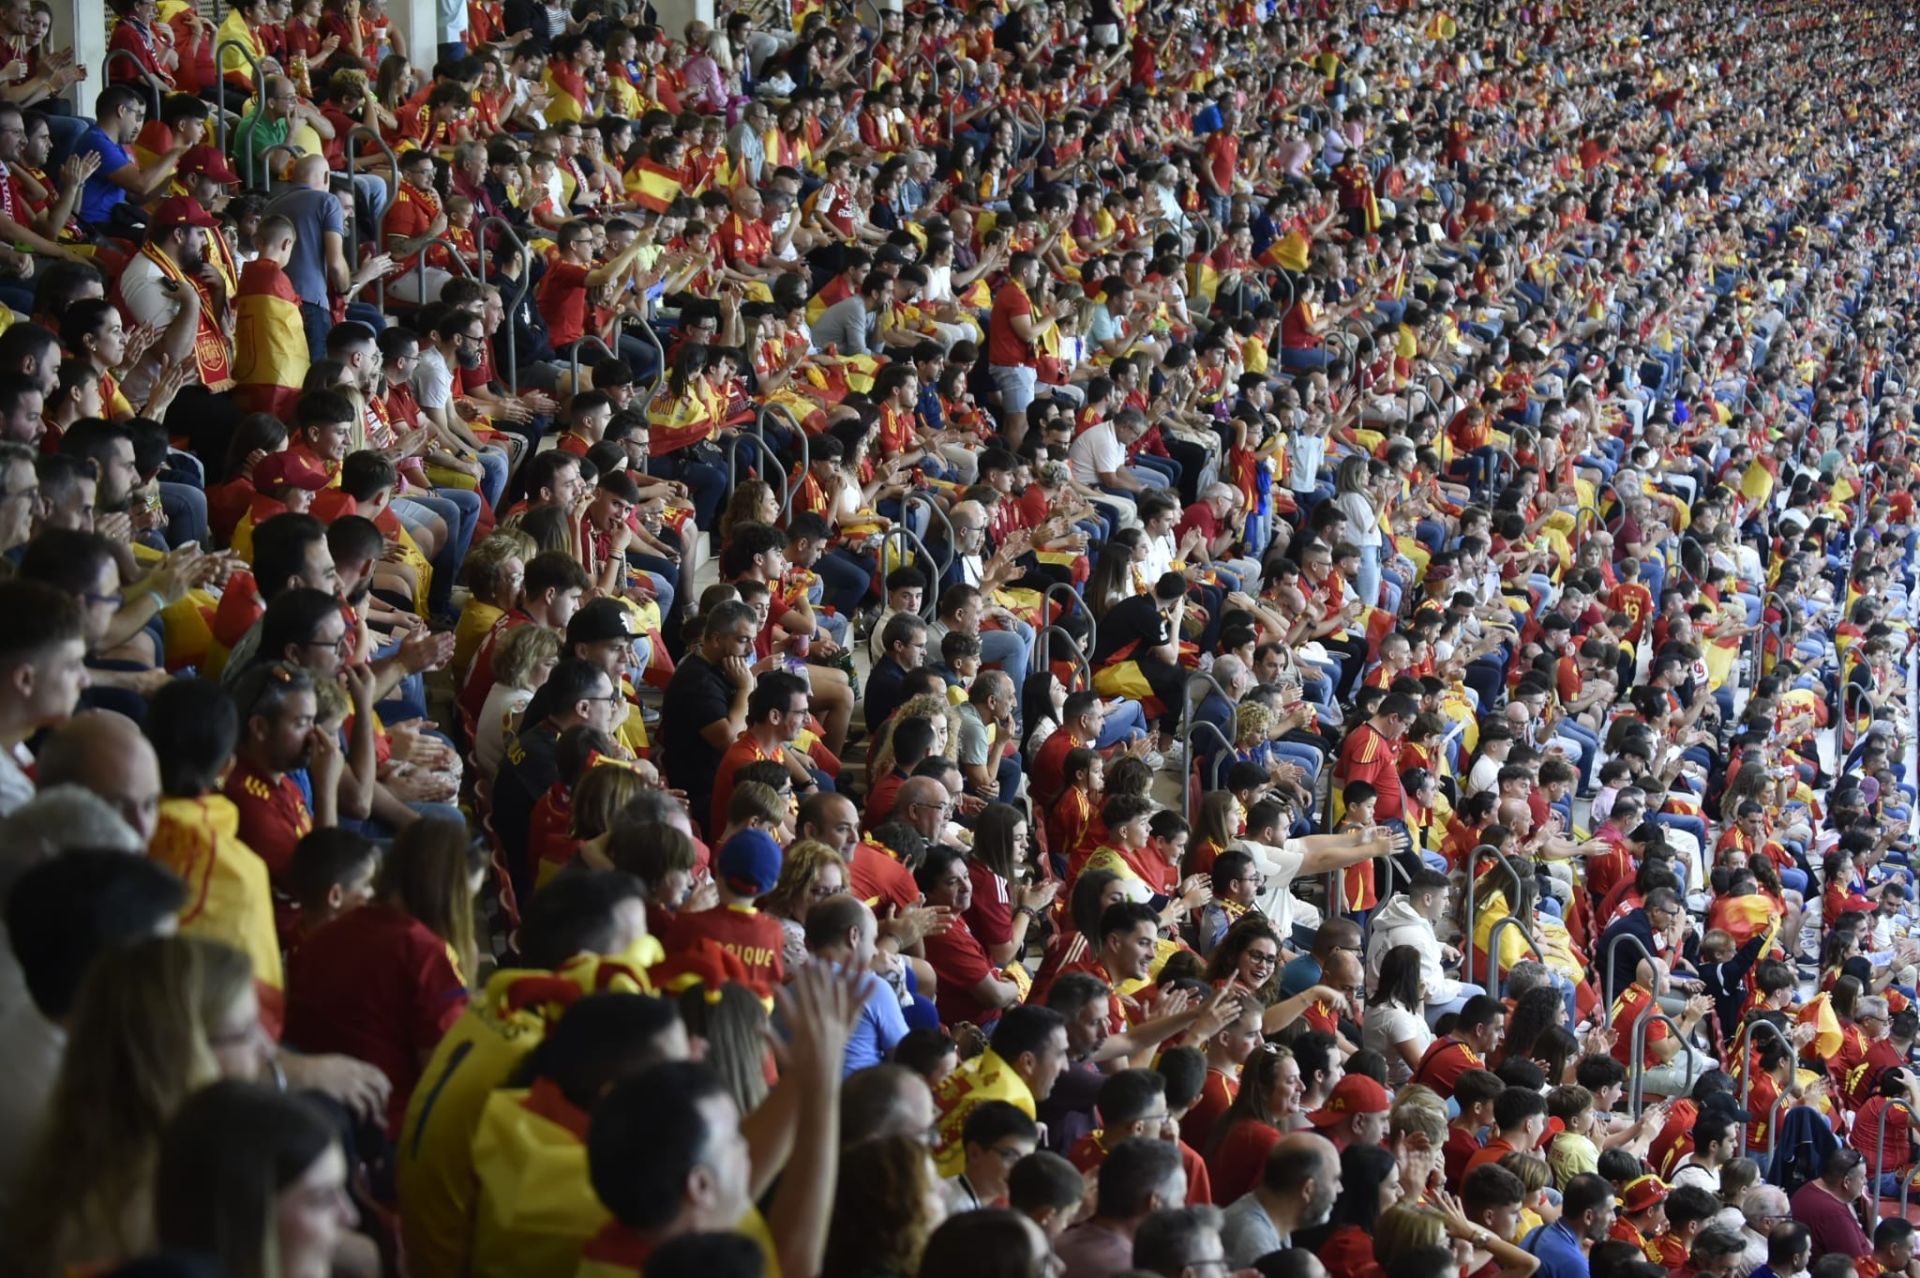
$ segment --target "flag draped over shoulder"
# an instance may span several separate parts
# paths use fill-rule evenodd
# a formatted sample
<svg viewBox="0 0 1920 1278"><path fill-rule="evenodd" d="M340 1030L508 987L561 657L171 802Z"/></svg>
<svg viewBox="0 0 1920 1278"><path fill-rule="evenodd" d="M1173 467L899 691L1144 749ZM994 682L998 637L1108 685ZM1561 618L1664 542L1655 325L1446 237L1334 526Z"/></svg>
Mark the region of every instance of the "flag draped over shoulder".
<svg viewBox="0 0 1920 1278"><path fill-rule="evenodd" d="M244 266L235 300L237 365L234 371L237 401L245 412L263 412L289 420L311 362L300 309L301 297L282 268L272 260L258 259Z"/></svg>

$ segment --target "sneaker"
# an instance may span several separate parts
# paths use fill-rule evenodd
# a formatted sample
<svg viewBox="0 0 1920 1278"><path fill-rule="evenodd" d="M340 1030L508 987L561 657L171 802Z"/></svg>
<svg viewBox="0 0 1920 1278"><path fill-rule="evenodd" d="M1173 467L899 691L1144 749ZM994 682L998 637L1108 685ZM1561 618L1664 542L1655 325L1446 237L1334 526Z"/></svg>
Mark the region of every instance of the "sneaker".
<svg viewBox="0 0 1920 1278"><path fill-rule="evenodd" d="M1176 742L1166 746L1160 753L1164 761L1164 766L1174 771L1180 771L1184 764L1184 751L1181 745Z"/></svg>
<svg viewBox="0 0 1920 1278"><path fill-rule="evenodd" d="M1149 751L1141 757L1143 762L1151 769L1157 771L1166 766L1166 757L1158 751Z"/></svg>

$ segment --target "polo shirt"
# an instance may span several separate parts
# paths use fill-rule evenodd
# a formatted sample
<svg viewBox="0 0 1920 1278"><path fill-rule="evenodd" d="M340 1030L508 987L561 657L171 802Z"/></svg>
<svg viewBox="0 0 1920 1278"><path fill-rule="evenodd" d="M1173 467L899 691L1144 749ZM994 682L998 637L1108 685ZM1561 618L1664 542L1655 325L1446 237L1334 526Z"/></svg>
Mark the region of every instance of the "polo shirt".
<svg viewBox="0 0 1920 1278"><path fill-rule="evenodd" d="M1589 1268L1587 1257L1579 1239L1564 1223L1556 1221L1553 1225L1541 1227L1526 1239L1523 1247L1540 1260L1539 1278L1588 1278Z"/></svg>
<svg viewBox="0 0 1920 1278"><path fill-rule="evenodd" d="M536 294L538 309L548 325L550 344L557 349L579 340L585 333L589 268L570 262L555 260L549 262Z"/></svg>
<svg viewBox="0 0 1920 1278"><path fill-rule="evenodd" d="M693 950L704 940L712 941L739 959L746 972L745 984L762 998L770 997L774 986L784 983L784 936L776 919L747 905L726 904L707 910L679 913L667 931L662 944L669 956Z"/></svg>

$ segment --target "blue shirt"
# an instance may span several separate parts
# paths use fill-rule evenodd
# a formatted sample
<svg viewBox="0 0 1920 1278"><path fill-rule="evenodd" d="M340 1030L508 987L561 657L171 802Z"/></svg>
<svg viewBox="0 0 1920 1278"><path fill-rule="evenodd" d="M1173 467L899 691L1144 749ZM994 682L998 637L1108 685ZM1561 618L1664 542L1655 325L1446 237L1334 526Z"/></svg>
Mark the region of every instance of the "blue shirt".
<svg viewBox="0 0 1920 1278"><path fill-rule="evenodd" d="M295 185L272 200L267 213L286 216L294 226L295 240L285 272L305 302L325 307L329 305L324 234L329 231L344 237L344 225L339 201L332 192Z"/></svg>
<svg viewBox="0 0 1920 1278"><path fill-rule="evenodd" d="M843 1065L846 1074L882 1063L908 1032L899 1000L892 987L875 975L869 974L864 978L865 1000L858 1018L850 1032Z"/></svg>
<svg viewBox="0 0 1920 1278"><path fill-rule="evenodd" d="M1279 989L1281 998L1292 997L1320 983L1323 975L1321 964L1310 954L1301 954L1286 964L1282 969Z"/></svg>
<svg viewBox="0 0 1920 1278"><path fill-rule="evenodd" d="M99 167L84 185L77 215L84 224L93 225L107 222L115 207L126 200L126 192L111 180L110 175L134 163L130 154L96 125L83 135L73 154L83 156L91 151L101 156Z"/></svg>
<svg viewBox="0 0 1920 1278"><path fill-rule="evenodd" d="M1556 1221L1553 1225L1537 1228L1524 1243L1525 1248L1540 1260L1539 1278L1589 1278L1589 1266L1587 1257L1577 1236L1563 1223Z"/></svg>

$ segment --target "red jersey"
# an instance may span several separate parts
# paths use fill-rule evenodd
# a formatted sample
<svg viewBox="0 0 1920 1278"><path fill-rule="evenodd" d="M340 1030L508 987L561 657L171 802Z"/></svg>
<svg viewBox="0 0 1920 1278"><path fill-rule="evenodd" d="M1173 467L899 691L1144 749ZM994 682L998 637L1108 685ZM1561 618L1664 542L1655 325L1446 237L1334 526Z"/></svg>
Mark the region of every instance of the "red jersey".
<svg viewBox="0 0 1920 1278"><path fill-rule="evenodd" d="M777 920L748 905L727 904L709 910L679 913L663 939L663 946L668 956L697 947L700 941L708 938L738 958L747 971L747 986L763 999L771 996L774 987L784 982L783 933Z"/></svg>

